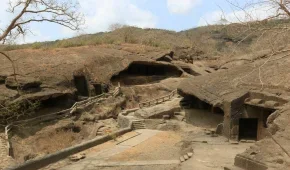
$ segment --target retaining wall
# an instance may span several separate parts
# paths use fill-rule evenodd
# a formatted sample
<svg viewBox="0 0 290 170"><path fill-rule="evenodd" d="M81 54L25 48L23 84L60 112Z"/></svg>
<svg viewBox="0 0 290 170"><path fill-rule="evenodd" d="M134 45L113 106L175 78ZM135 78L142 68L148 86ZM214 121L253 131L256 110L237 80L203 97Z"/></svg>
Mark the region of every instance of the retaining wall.
<svg viewBox="0 0 290 170"><path fill-rule="evenodd" d="M130 124L134 118L134 117L127 116L128 114L136 111L140 109L138 108L134 108L136 109L129 109L122 112L118 114L118 124L120 128L124 128L130 126Z"/></svg>
<svg viewBox="0 0 290 170"><path fill-rule="evenodd" d="M132 122L131 124L130 122L128 127L124 129L122 129L109 135L104 136L96 138L92 140L76 145L65 149L58 152L47 155L41 158L25 162L24 164L13 167L7 168L7 170L28 170L39 169L44 167L48 165L59 161L69 156L80 152L95 146L101 144L110 140L112 140L112 136L119 136L129 132L132 130Z"/></svg>

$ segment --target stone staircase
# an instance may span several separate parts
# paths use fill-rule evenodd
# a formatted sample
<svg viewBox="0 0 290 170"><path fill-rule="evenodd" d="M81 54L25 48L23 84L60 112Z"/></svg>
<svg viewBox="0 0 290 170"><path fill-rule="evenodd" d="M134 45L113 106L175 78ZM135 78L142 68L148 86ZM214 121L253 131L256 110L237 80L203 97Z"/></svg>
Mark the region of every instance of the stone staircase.
<svg viewBox="0 0 290 170"><path fill-rule="evenodd" d="M144 123L144 120L135 120L132 122L133 128L134 129L136 130L137 129L146 129L146 127Z"/></svg>

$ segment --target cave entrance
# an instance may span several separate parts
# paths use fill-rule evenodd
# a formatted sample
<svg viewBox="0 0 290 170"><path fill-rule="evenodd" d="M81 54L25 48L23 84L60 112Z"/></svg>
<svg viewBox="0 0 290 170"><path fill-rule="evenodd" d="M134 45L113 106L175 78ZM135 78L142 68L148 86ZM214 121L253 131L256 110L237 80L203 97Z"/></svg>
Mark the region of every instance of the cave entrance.
<svg viewBox="0 0 290 170"><path fill-rule="evenodd" d="M181 107L184 109L187 123L194 124L192 125L208 128L216 128L219 124L223 123L224 117L224 111L219 107L215 107L212 105L199 99L199 98L192 96L186 96L180 103Z"/></svg>
<svg viewBox="0 0 290 170"><path fill-rule="evenodd" d="M253 128L253 130L248 129L250 130L248 131L256 131L257 137L251 137L256 140L260 140L267 136L267 120L270 115L276 111L275 109L258 106L254 105L250 105L246 104L245 107L245 111L246 111L243 117L241 118L256 119L257 119L257 127L253 125L248 127L249 128ZM241 126L243 129L243 125L238 125ZM242 122L243 124L243 119Z"/></svg>
<svg viewBox="0 0 290 170"><path fill-rule="evenodd" d="M95 94L98 95L102 94L103 93L102 89L102 85L100 84L93 84L95 90Z"/></svg>
<svg viewBox="0 0 290 170"><path fill-rule="evenodd" d="M89 96L88 84L85 76L74 76L74 80L75 86L77 89L77 91L78 95L83 96Z"/></svg>
<svg viewBox="0 0 290 170"><path fill-rule="evenodd" d="M257 140L258 138L258 118L240 118L239 121L239 140L245 139L246 140Z"/></svg>
<svg viewBox="0 0 290 170"><path fill-rule="evenodd" d="M115 85L117 85L119 81L121 83L119 84L128 85L137 85L150 83L154 82L158 82L161 80L171 77L179 77L182 75L182 71L180 70L176 67L172 65L160 64L155 63L143 62L137 63L139 62L134 62L125 70L124 70L117 75L116 75L111 78L111 82Z"/></svg>

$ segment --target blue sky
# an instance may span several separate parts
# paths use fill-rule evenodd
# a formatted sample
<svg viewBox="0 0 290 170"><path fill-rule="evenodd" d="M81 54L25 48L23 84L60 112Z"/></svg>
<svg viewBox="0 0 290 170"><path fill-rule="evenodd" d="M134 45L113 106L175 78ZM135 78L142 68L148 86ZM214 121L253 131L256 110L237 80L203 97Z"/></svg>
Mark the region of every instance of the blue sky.
<svg viewBox="0 0 290 170"><path fill-rule="evenodd" d="M30 24L29 27L34 34L30 34L23 39L19 40L20 43L61 39L74 36L85 33L94 33L102 31L108 31L108 29L111 24L118 23L136 26L144 28L159 28L177 31L179 31L204 25L217 23L220 19L222 15L234 22L237 14L243 18L240 10L234 8L225 0L79 0L81 8L80 10L84 13L86 20L86 24L81 32L75 32L54 24L46 23L42 24L36 23ZM4 11L7 6L4 2L1 2L0 11L0 28L4 28L12 17ZM245 3L245 0L233 0L236 2L241 4ZM4 1L8 2L8 0L0 0Z"/></svg>

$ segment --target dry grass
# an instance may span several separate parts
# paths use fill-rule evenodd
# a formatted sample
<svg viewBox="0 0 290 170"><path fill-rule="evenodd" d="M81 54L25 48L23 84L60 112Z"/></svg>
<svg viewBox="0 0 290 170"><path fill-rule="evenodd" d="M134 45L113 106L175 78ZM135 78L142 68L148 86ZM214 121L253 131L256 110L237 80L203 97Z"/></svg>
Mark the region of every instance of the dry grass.
<svg viewBox="0 0 290 170"><path fill-rule="evenodd" d="M151 47L155 47L165 49L173 49L176 47L193 47L204 52L206 55L215 56L243 54L267 48L276 47L290 43L290 39L288 31L279 34L278 36L276 32L269 32L265 33L257 31L249 35L249 32L245 32L248 26L239 24L232 24L227 26L221 25L217 25L195 28L179 32L157 29L143 29L135 27L126 27L115 30L111 32L103 32L94 34L82 35L68 39L48 42L38 42L30 44L18 45L0 46L0 50L8 51L18 49L28 48L35 49L60 48L64 48L91 45L102 45L137 44ZM271 28L285 25L289 26L289 20L276 20L265 23L252 23L251 25L253 29L262 28Z"/></svg>

